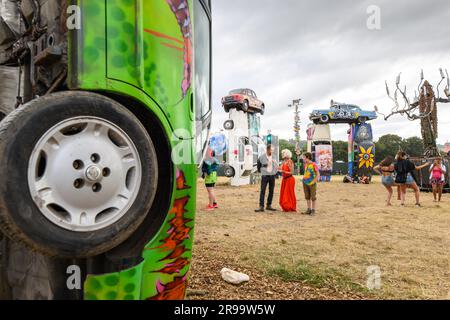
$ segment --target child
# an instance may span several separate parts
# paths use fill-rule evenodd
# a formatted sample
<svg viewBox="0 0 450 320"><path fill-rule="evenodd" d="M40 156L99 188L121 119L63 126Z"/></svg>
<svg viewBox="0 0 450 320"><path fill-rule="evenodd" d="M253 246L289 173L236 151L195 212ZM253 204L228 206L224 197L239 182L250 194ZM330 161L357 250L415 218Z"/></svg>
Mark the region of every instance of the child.
<svg viewBox="0 0 450 320"><path fill-rule="evenodd" d="M303 159L305 164L305 171L303 179L303 186L305 197L307 204L308 208L305 214L314 215L316 208L316 201L317 183L320 177L318 166L312 160L312 154L308 152L303 155Z"/></svg>
<svg viewBox="0 0 450 320"><path fill-rule="evenodd" d="M209 159L205 160L202 166L203 177L205 181L205 185L208 192L209 203L206 210L211 211L218 208L218 206L214 192L214 190L217 180L218 161L215 157L215 152L211 151Z"/></svg>
<svg viewBox="0 0 450 320"><path fill-rule="evenodd" d="M442 160L441 158L437 158L431 166L430 169L430 180L432 187L433 192L434 202L441 202L442 195L443 191L443 187L445 184L445 177L446 169L444 165L442 164Z"/></svg>

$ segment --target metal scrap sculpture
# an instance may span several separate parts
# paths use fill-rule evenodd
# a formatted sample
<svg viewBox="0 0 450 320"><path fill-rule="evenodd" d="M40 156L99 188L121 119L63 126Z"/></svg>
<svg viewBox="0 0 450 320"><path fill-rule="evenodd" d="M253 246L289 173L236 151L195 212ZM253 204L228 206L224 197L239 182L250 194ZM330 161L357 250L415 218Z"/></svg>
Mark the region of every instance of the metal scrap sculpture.
<svg viewBox="0 0 450 320"><path fill-rule="evenodd" d="M422 137L424 145L424 157L431 158L441 156L437 145L436 140L438 136L438 124L437 103L450 103L450 79L447 71L440 70L441 79L435 91L430 83L424 79L423 70L421 73L421 80L418 89L419 94L417 97L417 91L413 102L407 97L406 85L402 91L400 86L401 74L396 78L396 89L393 96L392 96L388 85L386 81L386 90L389 97L395 104L395 106L388 115L383 115L386 121L394 115L399 114L406 117L411 121L420 120L421 124ZM446 87L443 91L447 98L440 97L440 86L446 80ZM398 100L399 93L404 101L402 107Z"/></svg>
<svg viewBox="0 0 450 320"><path fill-rule="evenodd" d="M437 103L450 103L450 78L447 70L440 69L440 74L441 78L435 90L431 84L424 79L423 70L421 73L421 80L413 102L407 97L406 85L402 91L400 86L401 74L396 78L396 89L392 97L388 85L386 81L386 90L389 97L395 104L395 106L388 115L382 114L386 120L397 114L405 116L411 121L420 120L421 126L421 132L424 148L424 153L422 157L410 159L415 163L421 164L442 156L436 142L438 135L438 122ZM414 174L415 179L421 189L427 191L431 190L428 168L424 168L421 172ZM447 172L444 191L450 192L449 176ZM445 97L441 97L441 85L446 80L446 86L444 90ZM450 162L448 156L444 160L444 164L448 169ZM405 102L401 105L398 101L399 93Z"/></svg>

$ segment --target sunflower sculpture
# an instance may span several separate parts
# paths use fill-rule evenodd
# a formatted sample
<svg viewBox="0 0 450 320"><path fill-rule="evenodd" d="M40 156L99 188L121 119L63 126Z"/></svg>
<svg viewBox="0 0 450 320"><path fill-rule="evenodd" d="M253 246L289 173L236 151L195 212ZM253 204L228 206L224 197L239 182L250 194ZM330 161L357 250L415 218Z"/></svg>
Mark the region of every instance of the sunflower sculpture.
<svg viewBox="0 0 450 320"><path fill-rule="evenodd" d="M367 168L373 168L374 166L374 154L372 153L373 147L374 146L370 146L367 150L362 146L359 146L360 150L359 159L360 157L359 164L359 168L361 168L365 166Z"/></svg>

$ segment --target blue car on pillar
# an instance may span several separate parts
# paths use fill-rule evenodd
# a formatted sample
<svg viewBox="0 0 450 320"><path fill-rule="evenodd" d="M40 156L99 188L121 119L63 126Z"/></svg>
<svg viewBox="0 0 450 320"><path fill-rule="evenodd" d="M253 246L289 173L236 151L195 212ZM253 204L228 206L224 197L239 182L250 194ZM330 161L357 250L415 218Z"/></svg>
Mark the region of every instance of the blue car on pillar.
<svg viewBox="0 0 450 320"><path fill-rule="evenodd" d="M310 115L310 119L313 123L318 124L343 123L364 123L370 120L373 120L377 118L377 115L375 111L367 111L363 110L358 106L350 104L340 103L335 103L332 101L332 106L328 109L313 110Z"/></svg>

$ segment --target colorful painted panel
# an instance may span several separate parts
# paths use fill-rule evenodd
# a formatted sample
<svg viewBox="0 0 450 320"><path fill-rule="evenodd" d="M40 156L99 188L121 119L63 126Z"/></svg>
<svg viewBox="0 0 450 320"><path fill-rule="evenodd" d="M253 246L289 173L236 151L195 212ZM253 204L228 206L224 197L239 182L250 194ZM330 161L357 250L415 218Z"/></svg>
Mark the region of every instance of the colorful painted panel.
<svg viewBox="0 0 450 320"><path fill-rule="evenodd" d="M176 174L177 178L175 185L176 190L172 208L168 214L167 220L158 236L145 247L143 254L144 261L134 268L117 273L94 276L90 275L84 283L85 300L179 300L184 299L187 285L189 268L192 257L192 248L195 211L195 200L196 182L196 170L190 166L183 166L185 170L178 169Z"/></svg>
<svg viewBox="0 0 450 320"><path fill-rule="evenodd" d="M333 155L332 146L330 145L316 145L315 148L315 160L318 166L320 173L322 182L323 181L328 181L328 177L330 177L332 173L333 167Z"/></svg>
<svg viewBox="0 0 450 320"><path fill-rule="evenodd" d="M172 204L166 219L157 235L143 249L142 257L144 261L134 268L111 274L88 276L84 287L85 298L90 300L99 299L184 299L192 251L197 173L194 157L193 140L178 141L173 134L182 129L190 138L194 137L194 109L192 95L193 89L193 0L119 0L97 1L77 0L83 11L83 30L73 35L72 48L79 53L71 57L73 66L71 88L75 89L113 91L123 95L128 95L140 101L155 112L163 125L168 137L172 139L172 149L180 143L189 146L189 164L180 164L175 172L176 180L173 187Z"/></svg>

